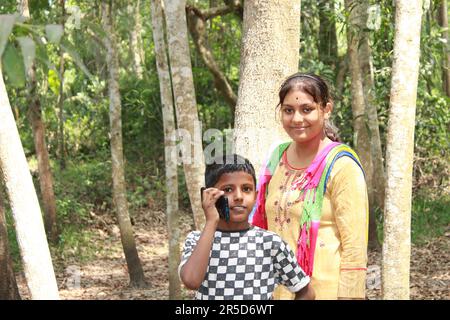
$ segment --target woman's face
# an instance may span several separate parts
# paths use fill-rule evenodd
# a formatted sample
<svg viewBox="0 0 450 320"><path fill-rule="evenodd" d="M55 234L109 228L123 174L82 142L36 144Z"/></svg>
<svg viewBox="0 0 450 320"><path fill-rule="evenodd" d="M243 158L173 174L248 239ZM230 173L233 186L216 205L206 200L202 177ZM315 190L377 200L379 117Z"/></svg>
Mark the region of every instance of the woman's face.
<svg viewBox="0 0 450 320"><path fill-rule="evenodd" d="M286 95L281 107L281 120L284 129L287 133L295 142L302 143L308 142L316 138L322 138L324 134L324 123L331 113L331 103L327 103L326 107L322 108L319 104L315 102L312 96L300 90L292 90Z"/></svg>

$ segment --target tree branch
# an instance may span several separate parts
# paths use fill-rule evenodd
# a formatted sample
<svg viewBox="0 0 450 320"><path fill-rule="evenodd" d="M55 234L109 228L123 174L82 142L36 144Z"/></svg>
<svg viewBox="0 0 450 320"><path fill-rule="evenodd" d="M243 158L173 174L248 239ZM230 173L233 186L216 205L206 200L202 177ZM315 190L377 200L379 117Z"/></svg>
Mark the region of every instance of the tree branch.
<svg viewBox="0 0 450 320"><path fill-rule="evenodd" d="M237 97L227 79L220 69L213 56L212 51L208 45L205 24L206 20L203 17L203 15L198 15L199 9L190 6L186 6L186 12L188 27L193 39L196 48L205 64L213 76L216 89L220 92L232 109L233 114L237 101Z"/></svg>

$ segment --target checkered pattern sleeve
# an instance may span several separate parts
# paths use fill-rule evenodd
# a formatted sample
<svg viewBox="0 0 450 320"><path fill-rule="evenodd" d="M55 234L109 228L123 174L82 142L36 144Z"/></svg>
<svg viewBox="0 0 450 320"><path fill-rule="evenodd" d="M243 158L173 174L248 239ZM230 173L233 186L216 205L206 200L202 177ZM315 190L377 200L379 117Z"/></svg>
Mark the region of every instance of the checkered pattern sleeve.
<svg viewBox="0 0 450 320"><path fill-rule="evenodd" d="M299 291L309 283L310 279L304 272L298 264L294 254L287 243L283 241L280 237L274 235L274 244L276 251L274 258L274 268L278 283L286 286L288 290L294 293Z"/></svg>
<svg viewBox="0 0 450 320"><path fill-rule="evenodd" d="M178 273L180 277L181 267L186 263L188 259L191 255L193 251L196 246L201 234L200 231L191 231L186 238L183 248L183 250L180 264L178 268Z"/></svg>

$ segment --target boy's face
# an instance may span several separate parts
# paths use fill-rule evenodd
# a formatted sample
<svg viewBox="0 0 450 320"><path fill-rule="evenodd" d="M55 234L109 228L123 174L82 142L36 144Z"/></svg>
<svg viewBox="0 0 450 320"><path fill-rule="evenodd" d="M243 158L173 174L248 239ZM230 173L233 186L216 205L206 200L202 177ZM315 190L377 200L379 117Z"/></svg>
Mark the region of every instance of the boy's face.
<svg viewBox="0 0 450 320"><path fill-rule="evenodd" d="M224 194L228 199L230 211L230 219L227 226L225 220L221 220L219 227L222 228L228 226L233 229L248 228L248 217L252 210L256 200L256 187L252 176L246 172L240 171L222 174L220 178L214 187L224 191Z"/></svg>

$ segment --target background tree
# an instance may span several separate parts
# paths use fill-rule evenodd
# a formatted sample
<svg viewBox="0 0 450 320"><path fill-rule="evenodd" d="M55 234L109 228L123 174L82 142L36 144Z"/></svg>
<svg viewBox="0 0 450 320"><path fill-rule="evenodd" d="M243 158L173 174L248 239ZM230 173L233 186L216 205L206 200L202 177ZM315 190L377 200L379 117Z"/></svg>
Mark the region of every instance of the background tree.
<svg viewBox="0 0 450 320"><path fill-rule="evenodd" d="M422 0L413 1L395 0L396 12L395 27L394 50L389 118L387 137L387 148L386 171L387 175L385 208L384 217L384 230L382 281L383 299L409 299L409 292L411 236L411 198L415 116L420 52L420 36L422 9ZM408 55L403 54L408 51Z"/></svg>
<svg viewBox="0 0 450 320"><path fill-rule="evenodd" d="M122 244L126 259L130 278L130 286L139 288L147 286L141 264L136 247L130 218L128 210L128 205L126 197L126 189L124 173L124 166L122 136L121 103L118 74L119 70L119 62L116 50L117 45L112 17L113 9L111 5L107 3L102 3L102 21L105 32L105 46L108 50L106 58L109 72L108 82L110 105L111 154L112 161L113 196L116 209L117 218L119 225Z"/></svg>
<svg viewBox="0 0 450 320"><path fill-rule="evenodd" d="M169 61L175 100L177 127L187 134L184 138L189 139L186 150L183 150L183 163L186 183L196 228L201 229L204 224L205 219L201 206L200 194L199 190L204 183L204 163L201 132L199 124L195 91L193 80L187 29L186 23L185 4L185 0L165 0L164 3L168 42L169 56Z"/></svg>
<svg viewBox="0 0 450 320"><path fill-rule="evenodd" d="M160 86L161 103L164 126L165 165L166 185L166 210L169 239L169 299L177 300L181 298L181 291L180 282L178 274L178 266L180 262L180 243L178 192L177 165L175 153L176 147L174 137L176 128L175 124L174 109L167 53L167 45L165 40L164 25L164 14L161 0L151 0L152 26L155 48L155 56Z"/></svg>
<svg viewBox="0 0 450 320"><path fill-rule="evenodd" d="M56 242L59 234L57 225L56 202L53 185L53 180L45 136L45 126L42 118L41 103L37 89L36 68L34 60L28 67L26 71L28 88L28 95L29 107L27 113L28 118L32 128L35 149L38 165L40 187L44 212L44 219L45 227L48 237L51 241ZM18 4L19 13L26 19L30 19L30 12L27 0L20 0ZM30 44L30 48L35 49L35 46L30 37L23 40ZM34 59L34 55L29 51L30 56Z"/></svg>

